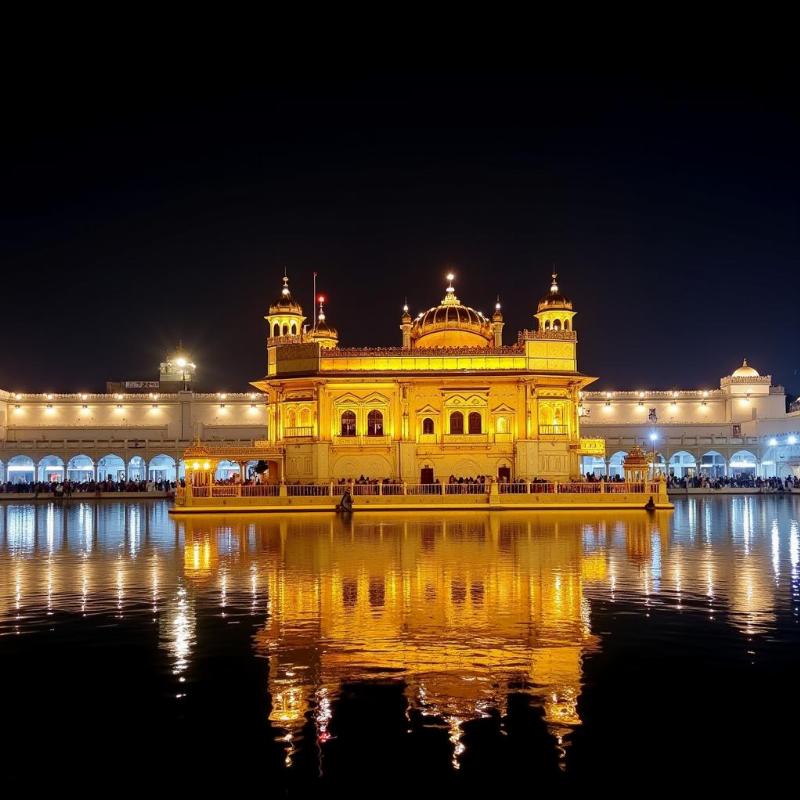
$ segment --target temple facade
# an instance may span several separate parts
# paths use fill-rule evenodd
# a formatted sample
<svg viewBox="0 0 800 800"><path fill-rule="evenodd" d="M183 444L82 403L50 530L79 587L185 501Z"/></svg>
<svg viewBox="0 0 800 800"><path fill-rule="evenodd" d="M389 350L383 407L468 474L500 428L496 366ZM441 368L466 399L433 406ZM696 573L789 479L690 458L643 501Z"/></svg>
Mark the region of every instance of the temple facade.
<svg viewBox="0 0 800 800"><path fill-rule="evenodd" d="M450 479L484 476L501 482L519 479L567 480L580 475L582 454L603 454L602 442L581 440L579 411L580 393L596 379L578 372L574 305L561 292L554 273L551 286L535 308L536 330L520 332L514 344L503 344L503 317L499 299L491 318L462 303L456 295L451 274L442 302L413 318L405 305L399 324L402 345L395 348L348 348L340 344L338 332L328 321L321 303L313 326L305 325L304 311L291 294L287 277L279 299L268 309L267 376L252 384L266 397L265 445L283 453L283 464L270 463L287 482L324 482L363 476L372 479L395 478L414 484L445 483Z"/></svg>

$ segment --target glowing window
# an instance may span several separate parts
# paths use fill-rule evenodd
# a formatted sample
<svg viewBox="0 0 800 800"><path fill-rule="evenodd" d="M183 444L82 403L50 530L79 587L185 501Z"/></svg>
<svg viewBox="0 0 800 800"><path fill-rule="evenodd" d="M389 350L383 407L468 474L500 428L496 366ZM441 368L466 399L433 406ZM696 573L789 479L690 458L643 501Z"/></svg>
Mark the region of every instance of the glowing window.
<svg viewBox="0 0 800 800"><path fill-rule="evenodd" d="M346 437L351 437L356 436L356 416L354 412L350 411L345 411L341 417L341 436Z"/></svg>

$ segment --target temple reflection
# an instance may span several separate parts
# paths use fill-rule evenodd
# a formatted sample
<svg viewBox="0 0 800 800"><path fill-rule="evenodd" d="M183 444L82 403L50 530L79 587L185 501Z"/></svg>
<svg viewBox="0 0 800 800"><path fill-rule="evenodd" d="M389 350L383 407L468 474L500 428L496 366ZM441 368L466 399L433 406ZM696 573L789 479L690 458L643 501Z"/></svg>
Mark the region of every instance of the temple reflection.
<svg viewBox="0 0 800 800"><path fill-rule="evenodd" d="M581 722L584 660L601 648L604 628L596 620L600 606L646 617L666 611L694 615L706 625L721 625L742 643L771 634L781 610L800 615L800 527L791 507L745 497L722 503L689 498L673 512L492 513L383 515L361 511L346 522L334 514L270 516L211 516L170 521L163 506L77 503L70 509L22 504L0 508L0 634L52 629L60 614L129 620L145 616L158 626L158 645L167 662L176 699L191 693L194 663L209 646L211 620L253 626L251 654L268 660L268 685L263 687L264 714L284 746L288 765L305 746L325 754L325 742L336 733L337 706L345 684L388 682L403 687L407 718L439 730L451 741L453 764L458 769L465 752L464 726L491 714L506 718L510 695L522 691L540 711L558 753L567 754L572 733Z"/></svg>

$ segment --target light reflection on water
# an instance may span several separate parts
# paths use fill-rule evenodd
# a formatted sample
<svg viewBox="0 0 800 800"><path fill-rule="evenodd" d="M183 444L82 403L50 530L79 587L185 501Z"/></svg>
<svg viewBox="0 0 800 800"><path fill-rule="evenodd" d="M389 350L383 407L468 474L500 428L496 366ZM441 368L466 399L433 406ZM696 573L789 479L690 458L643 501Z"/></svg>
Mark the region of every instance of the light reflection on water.
<svg viewBox="0 0 800 800"><path fill-rule="evenodd" d="M266 658L269 669L258 702L289 767L304 747L315 747L320 770L324 770L326 748L336 736L336 708L344 684L402 681L409 727L416 716L449 739L451 768L459 770L468 747L463 732L471 721L507 715L509 696L523 691L541 714L562 769L568 768L571 739L582 722L582 693L587 691L584 662L603 651L606 628L618 617L668 622L660 644L738 647L752 660L764 653L766 637L781 627L780 616L798 620L799 499L739 497L679 501L674 512L406 514L357 513L347 521L335 515L221 516L170 519L166 503L74 503L69 506L4 504L0 508L0 657L5 635L39 636L61 625L73 635L101 637L109 619L122 626L157 625L159 649L170 665L159 678L176 703L190 703L207 678L192 675L196 661L221 650L234 659ZM249 625L247 648L226 641L215 619L229 626Z"/></svg>

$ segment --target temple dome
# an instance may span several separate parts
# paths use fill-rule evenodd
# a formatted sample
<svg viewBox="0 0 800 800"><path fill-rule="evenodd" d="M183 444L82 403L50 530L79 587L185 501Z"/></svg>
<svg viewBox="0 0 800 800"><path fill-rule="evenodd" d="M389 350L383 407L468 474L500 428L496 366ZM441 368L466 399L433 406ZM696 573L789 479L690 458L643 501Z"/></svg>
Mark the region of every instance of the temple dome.
<svg viewBox="0 0 800 800"><path fill-rule="evenodd" d="M746 357L742 365L733 372L732 377L746 377L751 378L760 377L759 372L750 366L748 365Z"/></svg>
<svg viewBox="0 0 800 800"><path fill-rule="evenodd" d="M280 298L269 307L269 314L279 314L283 313L298 314L302 314L302 308L293 298L288 286L288 277L284 276L283 281L283 285Z"/></svg>
<svg viewBox="0 0 800 800"><path fill-rule="evenodd" d="M551 286L549 291L539 302L537 308L537 312L548 310L563 309L572 309L572 302L561 293L557 281L557 274L553 272Z"/></svg>
<svg viewBox="0 0 800 800"><path fill-rule="evenodd" d="M450 283L441 304L422 313L413 321L411 329L411 340L415 348L462 347L487 347L492 344L494 336L490 320L474 309L463 305L455 295L451 276L447 276Z"/></svg>

